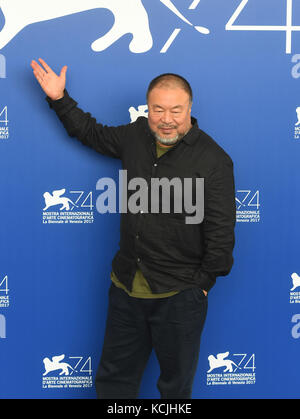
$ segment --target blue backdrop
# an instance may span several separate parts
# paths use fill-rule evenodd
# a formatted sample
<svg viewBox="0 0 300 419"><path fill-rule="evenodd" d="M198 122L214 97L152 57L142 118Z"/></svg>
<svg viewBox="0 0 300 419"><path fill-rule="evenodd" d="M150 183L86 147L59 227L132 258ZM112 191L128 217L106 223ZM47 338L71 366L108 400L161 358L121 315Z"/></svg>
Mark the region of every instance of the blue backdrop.
<svg viewBox="0 0 300 419"><path fill-rule="evenodd" d="M32 73L30 61L41 57L58 73L67 64L67 89L82 109L90 112L101 122L110 125L130 123L139 106L146 104L145 91L151 79L164 72L177 72L189 80L194 92L193 113L202 129L212 136L232 157L235 167L237 213L235 263L229 277L220 277L209 295L209 305L192 398L299 398L300 378L299 343L300 331L300 267L298 242L300 125L300 96L300 3L289 0L129 0L125 9L123 0L53 1L42 10L38 0L0 0L0 221L0 398L96 398L93 383L103 344L110 280L111 261L118 248L120 214L98 214L96 201L101 192L96 189L97 179L109 176L117 181L121 162L98 154L70 138L45 100L45 96ZM159 364L153 351L144 374L140 394L140 398L160 398L156 384L159 374ZM45 193L59 190L75 204L61 211L58 205L45 209Z"/></svg>

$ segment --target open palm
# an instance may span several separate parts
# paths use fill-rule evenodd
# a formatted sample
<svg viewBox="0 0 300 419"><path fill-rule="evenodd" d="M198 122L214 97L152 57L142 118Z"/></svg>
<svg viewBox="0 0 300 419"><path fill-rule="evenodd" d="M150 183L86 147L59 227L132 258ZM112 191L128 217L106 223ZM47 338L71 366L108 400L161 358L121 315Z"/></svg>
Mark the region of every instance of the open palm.
<svg viewBox="0 0 300 419"><path fill-rule="evenodd" d="M43 90L46 94L48 96L53 100L58 100L64 96L64 91L66 83L66 76L67 66L63 67L59 76L51 69L43 59L39 58L38 60L41 64L40 66L36 61L32 60L31 65L34 74L36 78Z"/></svg>

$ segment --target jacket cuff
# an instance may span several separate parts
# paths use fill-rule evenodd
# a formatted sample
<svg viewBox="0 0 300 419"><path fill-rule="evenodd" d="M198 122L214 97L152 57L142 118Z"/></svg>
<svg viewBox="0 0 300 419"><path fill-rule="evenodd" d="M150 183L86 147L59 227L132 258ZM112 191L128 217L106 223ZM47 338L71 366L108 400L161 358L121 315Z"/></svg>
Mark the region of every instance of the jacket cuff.
<svg viewBox="0 0 300 419"><path fill-rule="evenodd" d="M77 102L70 97L66 89L64 89L64 95L61 99L55 100L53 100L48 96L45 98L48 103L50 108L51 108L56 112L58 116L61 116L68 112L71 109L77 105Z"/></svg>
<svg viewBox="0 0 300 419"><path fill-rule="evenodd" d="M216 275L212 274L213 273L206 272L200 269L199 269L194 272L194 273L192 278L196 285L200 287L203 291L208 291L215 285L216 281Z"/></svg>

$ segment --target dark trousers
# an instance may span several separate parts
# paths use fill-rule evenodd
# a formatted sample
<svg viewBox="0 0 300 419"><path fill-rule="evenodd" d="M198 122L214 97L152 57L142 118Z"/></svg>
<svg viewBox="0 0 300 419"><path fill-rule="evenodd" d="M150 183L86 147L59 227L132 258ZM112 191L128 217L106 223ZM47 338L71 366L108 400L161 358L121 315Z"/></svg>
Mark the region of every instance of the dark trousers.
<svg viewBox="0 0 300 419"><path fill-rule="evenodd" d="M207 298L200 288L190 288L182 291L170 297L146 299L131 297L123 290L112 283L109 290L109 300L106 327L103 348L95 382L98 399L134 399L138 398L140 383L148 360L153 348L156 354L160 367L160 375L156 384L162 399L191 399L192 387L198 361L201 335L207 312Z"/></svg>

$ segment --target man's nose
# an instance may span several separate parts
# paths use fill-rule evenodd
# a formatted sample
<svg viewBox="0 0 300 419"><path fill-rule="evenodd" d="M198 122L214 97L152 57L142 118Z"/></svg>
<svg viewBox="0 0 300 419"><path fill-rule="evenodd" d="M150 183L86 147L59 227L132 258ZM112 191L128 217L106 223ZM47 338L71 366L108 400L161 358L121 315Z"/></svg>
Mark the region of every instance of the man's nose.
<svg viewBox="0 0 300 419"><path fill-rule="evenodd" d="M172 116L170 112L169 111L165 111L162 116L162 122L166 123L167 124L171 123L172 121Z"/></svg>

